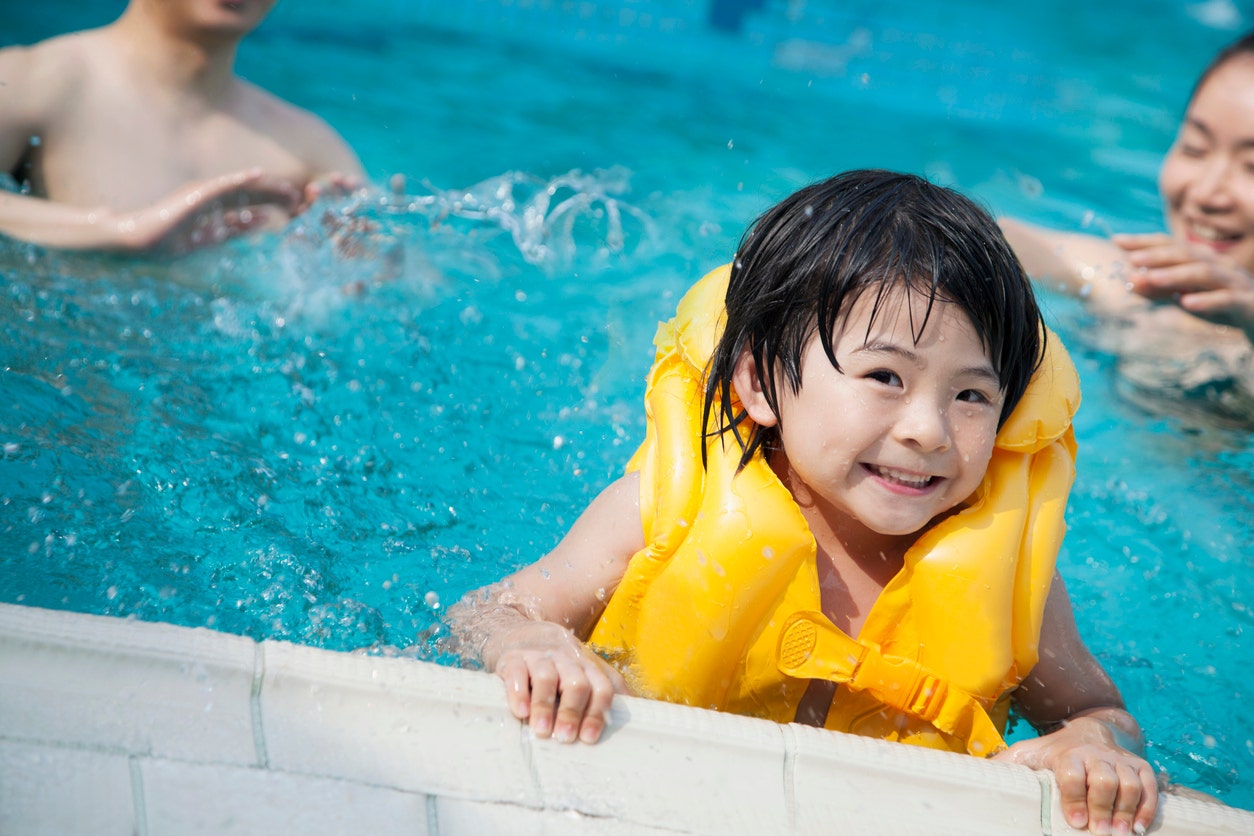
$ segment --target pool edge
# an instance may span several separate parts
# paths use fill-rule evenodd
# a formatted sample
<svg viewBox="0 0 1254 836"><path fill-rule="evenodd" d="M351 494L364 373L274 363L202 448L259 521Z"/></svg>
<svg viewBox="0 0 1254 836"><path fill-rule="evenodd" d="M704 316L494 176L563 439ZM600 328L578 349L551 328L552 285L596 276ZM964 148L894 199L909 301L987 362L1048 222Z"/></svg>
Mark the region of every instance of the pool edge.
<svg viewBox="0 0 1254 836"><path fill-rule="evenodd" d="M610 731L601 744L568 746L535 739L507 714L500 683L489 675L410 660L344 653L163 624L0 604L0 795L0 833L238 833L265 831L345 832L453 834L492 832L601 834L818 832L838 822L847 833L1074 834L1062 821L1051 776L1017 766L633 698L616 698ZM1254 812L1174 796L1166 798L1153 832L1167 834L1254 834Z"/></svg>

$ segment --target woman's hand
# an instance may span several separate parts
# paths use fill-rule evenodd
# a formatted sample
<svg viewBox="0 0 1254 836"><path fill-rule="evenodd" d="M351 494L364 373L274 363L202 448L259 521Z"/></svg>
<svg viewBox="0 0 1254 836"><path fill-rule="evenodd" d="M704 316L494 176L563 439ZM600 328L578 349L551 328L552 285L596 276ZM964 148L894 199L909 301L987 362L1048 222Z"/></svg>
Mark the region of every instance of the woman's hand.
<svg viewBox="0 0 1254 836"><path fill-rule="evenodd" d="M493 637L493 642L500 650L490 653L496 657L494 671L505 682L507 702L514 716L528 723L536 736L542 738L552 737L561 742L596 743L604 730L614 693L629 693L621 675L561 625L540 621L524 621Z"/></svg>
<svg viewBox="0 0 1254 836"><path fill-rule="evenodd" d="M1183 309L1197 316L1217 323L1242 328L1254 343L1254 275L1232 259L1203 246L1185 243L1164 234L1116 235L1111 240L1127 253L1128 261L1136 269L1129 278L1133 291L1148 298L1173 300Z"/></svg>
<svg viewBox="0 0 1254 836"><path fill-rule="evenodd" d="M1120 745L1122 719L1128 716L1120 709L1096 709L1076 715L1051 734L1017 743L993 758L1053 772L1059 788L1062 809L1068 824L1075 829L1087 828L1092 834L1144 834L1153 821L1157 807L1157 782L1153 770L1146 761Z"/></svg>

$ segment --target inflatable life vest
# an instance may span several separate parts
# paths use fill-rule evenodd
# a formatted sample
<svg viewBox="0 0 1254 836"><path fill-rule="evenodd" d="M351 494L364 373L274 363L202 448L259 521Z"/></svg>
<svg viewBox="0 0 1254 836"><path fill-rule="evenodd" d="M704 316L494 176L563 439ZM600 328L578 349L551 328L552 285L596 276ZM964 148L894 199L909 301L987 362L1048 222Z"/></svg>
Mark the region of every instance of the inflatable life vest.
<svg viewBox="0 0 1254 836"><path fill-rule="evenodd" d="M961 510L927 530L905 555L903 569L884 587L856 639L839 630L821 611L814 538L792 496L760 454L737 473L740 446L716 437L707 441L707 468L701 462L703 374L721 332L729 266L711 272L683 297L673 320L658 327L657 356L647 384L647 438L627 466L640 472L640 502L646 546L633 558L588 642L620 666L638 694L790 723L812 677L840 683L827 716L826 728L986 756L1001 750L1010 693L1035 664L1042 617L1064 528L1063 513L1074 473L1075 446L1070 422L1079 401L1078 377L1059 339L1050 335L1045 361L998 435L986 477Z"/></svg>

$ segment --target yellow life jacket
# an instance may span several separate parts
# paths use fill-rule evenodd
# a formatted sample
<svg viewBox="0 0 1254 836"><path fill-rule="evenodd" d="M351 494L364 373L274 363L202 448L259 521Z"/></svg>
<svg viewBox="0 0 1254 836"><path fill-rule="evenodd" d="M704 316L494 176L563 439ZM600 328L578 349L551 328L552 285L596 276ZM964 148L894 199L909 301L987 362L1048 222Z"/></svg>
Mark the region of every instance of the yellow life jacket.
<svg viewBox="0 0 1254 836"><path fill-rule="evenodd" d="M683 297L673 320L660 326L646 395L647 437L626 468L640 471L640 502L646 546L635 555L588 641L621 667L638 694L681 703L790 722L812 677L840 683L826 719L826 728L986 756L1001 750L1010 693L1035 665L1043 612L1064 530L1063 513L1074 473L1075 446L1070 421L1080 400L1077 374L1064 348L1051 333L1044 362L998 435L986 477L961 510L927 530L906 553L902 570L884 587L855 640L822 615L813 537L794 499L760 454L738 472L739 446L714 437L706 445L708 467L702 467L704 373L723 326L729 265L709 273Z"/></svg>

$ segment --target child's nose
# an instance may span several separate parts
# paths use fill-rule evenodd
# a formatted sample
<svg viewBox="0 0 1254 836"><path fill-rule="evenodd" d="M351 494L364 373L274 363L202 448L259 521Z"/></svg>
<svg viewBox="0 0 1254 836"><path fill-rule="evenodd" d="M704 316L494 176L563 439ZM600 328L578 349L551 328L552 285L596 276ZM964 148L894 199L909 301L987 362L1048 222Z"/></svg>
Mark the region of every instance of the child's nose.
<svg viewBox="0 0 1254 836"><path fill-rule="evenodd" d="M927 451L944 450L951 445L951 436L949 418L946 410L928 398L914 398L903 404L895 426L896 433L899 439Z"/></svg>

